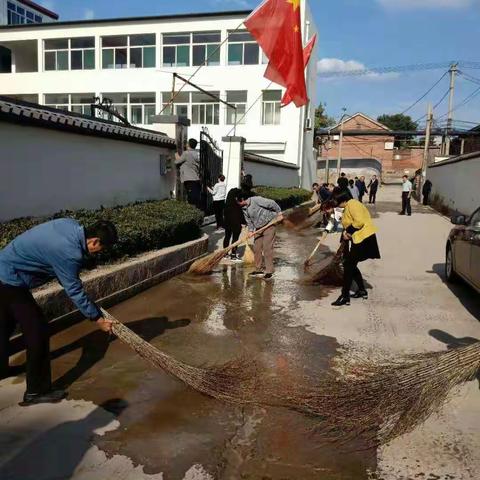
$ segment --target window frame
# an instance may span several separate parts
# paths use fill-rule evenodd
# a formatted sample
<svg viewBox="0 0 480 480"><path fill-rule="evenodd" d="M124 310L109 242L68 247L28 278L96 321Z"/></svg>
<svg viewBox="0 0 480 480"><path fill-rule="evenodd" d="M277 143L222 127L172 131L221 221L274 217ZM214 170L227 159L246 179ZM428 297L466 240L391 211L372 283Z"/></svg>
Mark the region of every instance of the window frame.
<svg viewBox="0 0 480 480"><path fill-rule="evenodd" d="M7 21L7 25L19 25L28 24L43 23L43 17L34 11L23 5L21 6L17 3L10 1L6 1ZM17 21L13 22L14 17Z"/></svg>
<svg viewBox="0 0 480 480"><path fill-rule="evenodd" d="M140 34L108 35L101 36L100 39L101 61L101 70L113 70L136 69L151 69L156 68L157 60L156 62L157 46L157 35L154 31L149 33ZM131 45L131 37L139 35L146 35L144 36L153 35L154 37L154 44L136 45ZM108 46L104 47L103 44L105 38L114 37L122 37L126 36L126 44L121 46ZM132 58L131 49L137 49L141 50L141 67L133 66L131 58ZM123 67L117 67L118 64L116 60L117 50L126 50L126 60ZM113 50L113 65L111 68L104 65L104 52L108 50ZM145 49L153 49L153 65L146 67L145 64Z"/></svg>
<svg viewBox="0 0 480 480"><path fill-rule="evenodd" d="M96 66L96 41L94 36L81 36L81 37L53 38L43 39L43 71L47 72L70 71L75 71L75 72L87 70L95 70ZM72 40L80 39L83 38L93 39L94 43L94 47L72 47ZM82 52L82 69L72 68L72 52ZM47 42L53 40L67 40L67 48L56 48L54 49L45 47ZM67 52L67 69L58 69L58 52ZM94 55L93 60L93 68L85 68L85 51L92 51ZM55 59L55 69L47 69L47 63L46 59L48 53L54 53Z"/></svg>
<svg viewBox="0 0 480 480"><path fill-rule="evenodd" d="M281 106L282 90L263 90L262 97L262 125L267 126L275 126L281 124ZM265 100L264 98L266 92L280 92L279 100ZM272 114L273 122L266 122L267 113L266 111L267 107L272 107Z"/></svg>
<svg viewBox="0 0 480 480"><path fill-rule="evenodd" d="M122 95L126 95L126 102L116 102L112 101L113 106L118 109L118 107L124 109L124 112L118 112L123 116L133 125L150 125L154 123L147 122L148 118L147 109L153 107L154 111L153 115L156 115L156 106L157 92L107 92L100 94L102 100L112 94ZM141 107L142 123L133 123L133 118L132 109L135 107ZM154 102L132 102L132 96L143 96L147 97L150 96L155 98Z"/></svg>
<svg viewBox="0 0 480 480"><path fill-rule="evenodd" d="M245 30L245 31L228 31L227 54L227 66L246 66L259 65L263 63L262 51L260 47L253 37L251 40L231 40L231 36L235 34L245 34L249 32ZM245 63L246 51L246 46L255 45L258 49L258 57L256 63ZM230 59L230 46L241 46L241 53L242 57L240 63L233 63Z"/></svg>
<svg viewBox="0 0 480 480"><path fill-rule="evenodd" d="M246 115L248 100L248 90L226 90L226 101L237 107L237 121L236 125L242 125L246 124ZM227 106L225 110L225 125L235 125L235 110ZM245 93L245 101L230 101L228 97L230 93ZM230 122L229 115L233 114L232 122L231 120ZM241 111L243 106L243 112Z"/></svg>
<svg viewBox="0 0 480 480"><path fill-rule="evenodd" d="M46 107L61 109L73 113L80 113L87 116L90 116L90 106L95 100L95 93L49 93L43 95L43 105L48 106ZM63 95L68 97L68 103L55 103L47 102L47 95L56 95L60 96ZM73 102L71 98L75 95L82 95L86 97L91 96L92 103L87 103ZM76 112L72 109L76 107L81 107L82 112ZM84 109L88 106L88 110Z"/></svg>

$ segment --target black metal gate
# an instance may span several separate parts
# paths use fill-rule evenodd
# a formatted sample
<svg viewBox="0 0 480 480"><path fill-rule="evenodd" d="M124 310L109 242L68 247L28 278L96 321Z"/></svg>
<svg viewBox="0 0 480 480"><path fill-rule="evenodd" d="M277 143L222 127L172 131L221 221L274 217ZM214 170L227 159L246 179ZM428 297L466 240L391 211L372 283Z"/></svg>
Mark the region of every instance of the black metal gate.
<svg viewBox="0 0 480 480"><path fill-rule="evenodd" d="M204 127L200 135L200 178L202 186L201 199L201 207L206 215L211 215L213 212L213 201L212 197L208 192L207 187L213 187L218 180L218 177L223 173L223 152L209 134L208 129Z"/></svg>

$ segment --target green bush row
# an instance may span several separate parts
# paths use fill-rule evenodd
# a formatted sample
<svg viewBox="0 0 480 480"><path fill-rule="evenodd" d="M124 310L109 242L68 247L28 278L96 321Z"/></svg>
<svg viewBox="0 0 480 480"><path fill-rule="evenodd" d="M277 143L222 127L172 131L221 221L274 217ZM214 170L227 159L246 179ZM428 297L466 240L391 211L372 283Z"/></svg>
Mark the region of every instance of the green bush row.
<svg viewBox="0 0 480 480"><path fill-rule="evenodd" d="M254 189L255 194L271 199L277 202L282 209L285 210L296 206L310 200L313 194L307 190L298 188L274 187L255 186Z"/></svg>
<svg viewBox="0 0 480 480"><path fill-rule="evenodd" d="M201 232L200 228L203 221L203 212L185 203L172 200L141 202L123 206L93 210L63 211L49 217L35 218L21 218L0 224L0 248L4 248L7 244L17 236L35 225L56 218L73 218L80 222L83 226L87 227L99 220L110 220L116 225L119 236L119 241L113 249L101 255L98 263L106 263L145 252L179 244L199 238Z"/></svg>

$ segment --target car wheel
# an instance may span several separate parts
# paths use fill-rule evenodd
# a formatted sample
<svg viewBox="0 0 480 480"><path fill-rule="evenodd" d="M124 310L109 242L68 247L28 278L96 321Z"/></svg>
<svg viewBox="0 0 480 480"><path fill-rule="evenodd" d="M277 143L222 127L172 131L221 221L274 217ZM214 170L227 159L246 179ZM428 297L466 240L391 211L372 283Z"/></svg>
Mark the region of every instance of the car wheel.
<svg viewBox="0 0 480 480"><path fill-rule="evenodd" d="M452 283L456 281L458 277L455 271L454 266L453 255L451 246L450 243L447 247L446 253L445 272L446 279L447 281Z"/></svg>

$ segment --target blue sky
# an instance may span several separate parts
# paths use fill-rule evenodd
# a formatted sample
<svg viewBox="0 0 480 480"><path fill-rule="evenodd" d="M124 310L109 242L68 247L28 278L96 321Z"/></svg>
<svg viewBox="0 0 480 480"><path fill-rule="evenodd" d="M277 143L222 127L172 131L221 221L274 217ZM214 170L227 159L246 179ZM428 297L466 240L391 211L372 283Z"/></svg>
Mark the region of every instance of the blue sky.
<svg viewBox="0 0 480 480"><path fill-rule="evenodd" d="M376 67L417 64L458 60L479 62L480 0L332 0L309 0L319 32L319 56L321 69L347 70L363 66ZM318 99L327 103L327 110L330 115L339 117L344 106L350 114L359 111L375 117L383 113L398 113L405 109L421 96L443 74L442 70L334 79L319 79L317 93ZM255 8L261 0L182 0L177 2L164 0L44 0L39 2L59 13L62 20L101 18ZM448 88L448 80L446 76L426 99L408 112L415 119L424 114L427 100L437 103ZM457 119L469 121L480 121L480 94L454 113ZM455 103L458 104L479 86L465 80L461 75L458 80ZM446 113L447 104L446 100L436 108L436 117ZM480 79L480 70L465 68L465 72Z"/></svg>

